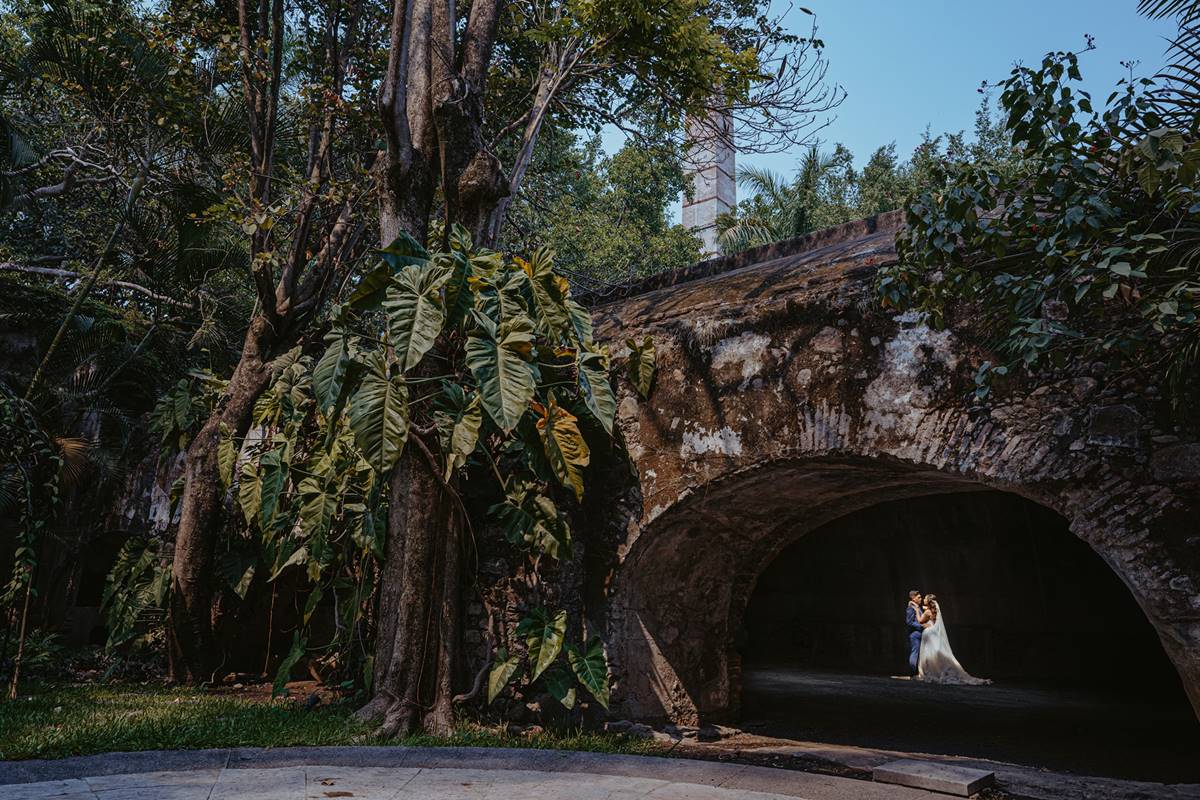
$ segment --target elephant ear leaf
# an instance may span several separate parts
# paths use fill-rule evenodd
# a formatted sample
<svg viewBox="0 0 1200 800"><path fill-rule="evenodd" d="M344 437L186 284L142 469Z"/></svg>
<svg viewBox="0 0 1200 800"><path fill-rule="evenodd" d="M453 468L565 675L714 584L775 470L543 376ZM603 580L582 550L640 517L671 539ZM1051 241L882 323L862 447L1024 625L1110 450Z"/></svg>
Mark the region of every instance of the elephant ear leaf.
<svg viewBox="0 0 1200 800"><path fill-rule="evenodd" d="M422 266L430 260L430 254L416 239L406 232L402 231L395 240L380 252L381 260L395 270L399 270L406 266Z"/></svg>
<svg viewBox="0 0 1200 800"><path fill-rule="evenodd" d="M380 251L381 261L373 270L361 279L347 301L347 306L360 311L369 311L378 310L383 302L394 275L405 266L424 266L430 259L429 253L409 234L402 232L388 247Z"/></svg>
<svg viewBox="0 0 1200 800"><path fill-rule="evenodd" d="M564 668L557 666L546 671L542 676L547 692L569 710L574 708L576 700L576 689L570 673Z"/></svg>
<svg viewBox="0 0 1200 800"><path fill-rule="evenodd" d="M488 695L487 700L490 705L509 682L515 674L519 666L519 657L515 655L508 655L506 648L500 648L497 652L488 676Z"/></svg>
<svg viewBox="0 0 1200 800"><path fill-rule="evenodd" d="M593 342L593 325L590 311L572 299L568 298L567 303L568 314L572 329L580 349L589 348Z"/></svg>
<svg viewBox="0 0 1200 800"><path fill-rule="evenodd" d="M403 268L389 287L383 305L388 321L388 330L402 371L407 371L414 367L431 347L442 329L445 319L441 290L449 277L448 271L441 267L430 266L420 267L411 265Z"/></svg>
<svg viewBox="0 0 1200 800"><path fill-rule="evenodd" d="M239 504L248 525L253 525L260 512L262 497L262 486L257 464L252 458L244 462L240 471L238 493Z"/></svg>
<svg viewBox="0 0 1200 800"><path fill-rule="evenodd" d="M370 360L357 392L351 402L349 412L350 425L357 444L367 461L380 477L388 475L400 457L408 434L407 386L399 376L390 376L382 355L376 354Z"/></svg>
<svg viewBox="0 0 1200 800"><path fill-rule="evenodd" d="M589 411L602 425L608 434L612 435L617 406L615 396L608 375L604 354L580 351L577 368L580 390Z"/></svg>
<svg viewBox="0 0 1200 800"><path fill-rule="evenodd" d="M653 383L656 367L656 354L653 340L650 336L646 336L641 344L632 339L628 340L627 344L631 351L627 365L629 379L643 399L647 399Z"/></svg>
<svg viewBox="0 0 1200 800"><path fill-rule="evenodd" d="M231 428L224 422L220 422L220 436L218 442L218 461L219 473L222 486L228 491L232 484L234 470L238 455L238 448Z"/></svg>
<svg viewBox="0 0 1200 800"><path fill-rule="evenodd" d="M477 311L472 311L477 324L476 331L469 336L466 345L466 361L478 385L482 407L505 434L513 429L527 410L535 388L534 376L528 360L531 356L533 340L532 324L527 317L521 316L505 321L499 326Z"/></svg>
<svg viewBox="0 0 1200 800"><path fill-rule="evenodd" d="M537 428L549 463L555 475L564 486L573 490L577 500L582 498L584 488L583 481L583 469L590 463L590 451L578 426L576 417L558 404L552 393L546 406L534 403L533 408L541 415L537 422Z"/></svg>
<svg viewBox="0 0 1200 800"><path fill-rule="evenodd" d="M448 384L446 394L449 400L434 414L439 436L439 440L446 465L444 479L448 483L456 470L464 465L476 446L482 422L482 416L479 395L473 393L468 397L458 385Z"/></svg>
<svg viewBox="0 0 1200 800"><path fill-rule="evenodd" d="M556 342L564 330L570 325L569 310L566 304L566 297L569 289L564 280L553 272L553 253L543 246L534 253L529 261L514 257L514 261L525 276L528 289L533 300L536 319L538 329Z"/></svg>
<svg viewBox="0 0 1200 800"><path fill-rule="evenodd" d="M260 460L260 467L259 471L260 483L259 495L260 499L260 526L263 531L269 530L277 508L279 499L286 480L287 471L282 459L282 451L278 448L263 454Z"/></svg>
<svg viewBox="0 0 1200 800"><path fill-rule="evenodd" d="M516 630L516 634L525 638L531 672L530 679L535 680L553 663L562 650L565 636L567 617L565 610L561 610L551 617L544 608L536 608L529 616L522 619Z"/></svg>
<svg viewBox="0 0 1200 800"><path fill-rule="evenodd" d="M608 709L609 699L608 665L601 639L593 636L583 650L572 645L567 645L567 659L572 671L580 682L604 708Z"/></svg>
<svg viewBox="0 0 1200 800"><path fill-rule="evenodd" d="M313 390L321 413L329 418L329 427L333 427L360 371L360 363L355 359L354 345L345 333L334 331L327 336L328 347L313 369Z"/></svg>

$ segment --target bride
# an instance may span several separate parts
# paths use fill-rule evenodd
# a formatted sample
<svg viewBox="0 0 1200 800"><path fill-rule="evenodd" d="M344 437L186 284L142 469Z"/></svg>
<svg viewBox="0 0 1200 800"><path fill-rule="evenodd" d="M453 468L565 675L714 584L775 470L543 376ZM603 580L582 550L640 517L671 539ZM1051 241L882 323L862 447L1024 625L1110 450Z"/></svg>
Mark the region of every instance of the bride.
<svg viewBox="0 0 1200 800"><path fill-rule="evenodd" d="M945 625L944 616L941 612L935 595L929 594L924 599L924 611L918 619L924 629L921 636L917 680L934 683L978 685L991 684L991 680L977 678L966 672L953 654Z"/></svg>

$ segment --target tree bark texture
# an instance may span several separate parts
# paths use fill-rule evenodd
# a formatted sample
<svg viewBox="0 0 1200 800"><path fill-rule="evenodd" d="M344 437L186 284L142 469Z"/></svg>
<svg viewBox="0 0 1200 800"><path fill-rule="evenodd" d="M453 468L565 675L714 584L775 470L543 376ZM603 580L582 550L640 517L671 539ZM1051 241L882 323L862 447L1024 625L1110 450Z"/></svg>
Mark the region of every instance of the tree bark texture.
<svg viewBox="0 0 1200 800"><path fill-rule="evenodd" d="M213 573L216 545L223 523L225 490L221 484L217 456L222 423L238 437L244 436L250 424L254 404L271 381L270 361L278 347L266 318L259 314L252 321L245 340L242 355L223 397L187 449L180 520L173 559L169 634L171 679L180 683L208 683L221 666L213 635Z"/></svg>
<svg viewBox="0 0 1200 800"><path fill-rule="evenodd" d="M362 719L382 720L381 733L403 736L421 730L443 735L452 728L451 700L457 676L460 608L461 519L456 502L444 484L438 467L418 445L410 443L392 475L385 564L381 575L373 700L358 713Z"/></svg>

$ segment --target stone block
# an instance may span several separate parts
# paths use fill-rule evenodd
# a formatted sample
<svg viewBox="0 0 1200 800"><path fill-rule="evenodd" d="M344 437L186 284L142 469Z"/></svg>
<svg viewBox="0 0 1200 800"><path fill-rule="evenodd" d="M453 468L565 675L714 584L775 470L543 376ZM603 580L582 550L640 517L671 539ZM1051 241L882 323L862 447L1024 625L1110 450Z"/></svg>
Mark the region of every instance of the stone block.
<svg viewBox="0 0 1200 800"><path fill-rule="evenodd" d="M972 795L994 784L995 776L993 772L939 763L914 760L898 760L875 767L873 771L873 779L877 782L894 784L965 797Z"/></svg>
<svg viewBox="0 0 1200 800"><path fill-rule="evenodd" d="M1136 448L1138 443L1138 434L1141 418L1137 411L1132 406L1121 404L1096 407L1092 413L1088 431L1087 444L1123 448Z"/></svg>

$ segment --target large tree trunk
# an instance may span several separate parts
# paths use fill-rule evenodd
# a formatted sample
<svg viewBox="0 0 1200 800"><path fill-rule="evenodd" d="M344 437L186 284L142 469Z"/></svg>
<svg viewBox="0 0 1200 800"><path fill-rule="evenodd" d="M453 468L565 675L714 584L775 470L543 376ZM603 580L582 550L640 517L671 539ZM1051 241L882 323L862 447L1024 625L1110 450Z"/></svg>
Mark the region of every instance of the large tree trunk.
<svg viewBox="0 0 1200 800"><path fill-rule="evenodd" d="M508 191L498 159L487 150L482 134L486 77L503 0L475 0L461 32L461 53L457 54L455 5L444 0L393 0L389 61L380 92L379 108L388 143L380 202L380 240L385 247L403 230L423 242L427 235L435 188L440 187L445 201L446 235L454 222L469 228L477 244L491 245L489 224L496 202ZM381 574L373 699L358 712L361 719L382 720L382 733L403 736L422 729L439 735L450 732L461 628L461 505L453 487L444 484L435 446L425 445L415 431L391 478L386 560ZM436 376L444 348L440 342L425 359L417 377Z"/></svg>
<svg viewBox="0 0 1200 800"><path fill-rule="evenodd" d="M215 547L221 529L225 491L221 484L217 456L222 423L239 438L248 430L255 401L269 385L271 376L270 361L277 349L271 326L265 316L259 315L253 319L247 332L241 358L220 401L186 451L180 525L176 537L173 563L169 634L170 671L172 680L181 683L209 683L221 664L213 636L212 612Z"/></svg>
<svg viewBox="0 0 1200 800"><path fill-rule="evenodd" d="M410 443L392 476L385 565L381 576L373 700L358 713L362 719L382 720L381 733L403 736L421 730L446 735L452 728L451 703L456 676L456 657L459 635L461 518L456 502L443 483L438 468L417 443Z"/></svg>

